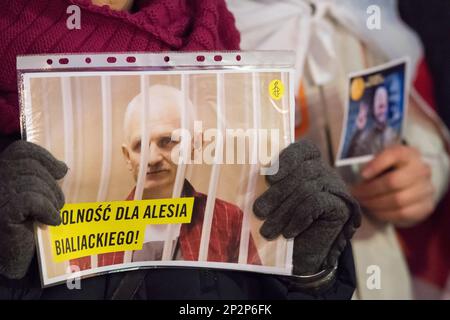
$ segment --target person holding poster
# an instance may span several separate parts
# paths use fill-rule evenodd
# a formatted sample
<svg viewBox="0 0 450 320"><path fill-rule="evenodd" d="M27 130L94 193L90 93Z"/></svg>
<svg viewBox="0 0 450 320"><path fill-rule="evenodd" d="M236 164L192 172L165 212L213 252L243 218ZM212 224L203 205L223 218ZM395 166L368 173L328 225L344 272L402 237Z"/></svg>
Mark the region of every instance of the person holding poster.
<svg viewBox="0 0 450 320"><path fill-rule="evenodd" d="M228 6L235 16L237 26L241 33L241 48L247 50L259 50L284 49L297 51L297 132L299 137L308 137L315 142L330 163L334 163L338 153L340 136L343 129L349 89L348 74L362 71L408 55L410 59L410 74L407 82L412 85L409 93L404 96L408 110L407 124L403 130L404 143L397 143L374 154L372 160L361 168L359 177L350 166L342 168L342 176L346 177L354 195L360 202L363 208L362 224L352 241L356 267L357 287L354 298L361 299L409 299L413 297L410 275L395 227L411 226L428 218L447 189L449 178L449 148L448 131L424 100L416 86L418 78L423 80L423 65L421 47L417 38L400 20L397 14L396 1L387 0L369 1L352 0L332 1L307 0L303 1L249 1L227 0ZM374 114L382 128L385 116L385 95L382 89L378 93L378 110L374 113L369 109L367 115L363 107L351 115L357 118L369 120ZM381 14L380 30L368 28L373 17L368 13L371 6L378 7ZM371 144L363 136L369 133L357 129L356 145ZM258 17L271 15L271 24ZM375 139L382 140L383 134L376 134ZM377 282L378 273L383 280Z"/></svg>
<svg viewBox="0 0 450 320"><path fill-rule="evenodd" d="M348 243L359 223L359 206L347 192L340 179L322 163L320 153L312 144L305 141L293 144L280 154L279 173L268 179L270 187L255 203L255 213L265 221L261 233L271 239L281 235L295 239L294 254L294 271L304 277L296 280L268 275L225 271L181 269L157 269L113 274L86 279L82 283L82 290L69 290L65 285L44 289L40 288L34 254L32 225L36 220L53 226L59 223L58 210L62 207L63 199L55 181L63 177L67 168L43 149L25 142L11 142L18 139L19 127L18 97L15 61L17 55L28 54L126 51L124 52L219 50L235 50L239 48L239 34L234 25L234 20L223 1L140 1L133 4L125 0L116 8L125 11L117 13L107 6L97 6L107 1L75 0L48 1L42 0L20 0L7 2L1 9L0 28L2 39L0 54L5 66L0 78L0 127L3 145L0 160L1 192L0 197L0 297L5 298L28 299L96 299L121 298L150 299L200 299L325 298L348 299L354 291L354 276L353 259ZM81 28L69 28L65 18L68 7L74 4L81 8ZM16 161L22 161L20 168L12 164ZM27 176L39 177L32 181ZM27 197L30 191L35 197ZM305 211L309 216L303 220Z"/></svg>

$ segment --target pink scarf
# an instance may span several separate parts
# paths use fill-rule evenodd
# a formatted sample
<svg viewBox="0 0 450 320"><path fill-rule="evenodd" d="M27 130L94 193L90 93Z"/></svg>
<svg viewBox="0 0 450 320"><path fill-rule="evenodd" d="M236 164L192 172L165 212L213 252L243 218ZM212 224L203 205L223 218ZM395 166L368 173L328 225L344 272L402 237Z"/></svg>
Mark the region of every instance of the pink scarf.
<svg viewBox="0 0 450 320"><path fill-rule="evenodd" d="M2 72L0 72L0 152L11 139L4 137L13 135L17 138L19 131L19 116L16 69L16 56L24 54L101 52L145 52L178 51L233 50L239 49L240 36L235 26L234 16L227 10L224 0L137 0L132 12L111 11L108 6L100 7L91 4L91 0L2 0L0 12L0 61L2 61ZM66 23L70 15L66 11L71 4L81 7L81 30L68 30Z"/></svg>

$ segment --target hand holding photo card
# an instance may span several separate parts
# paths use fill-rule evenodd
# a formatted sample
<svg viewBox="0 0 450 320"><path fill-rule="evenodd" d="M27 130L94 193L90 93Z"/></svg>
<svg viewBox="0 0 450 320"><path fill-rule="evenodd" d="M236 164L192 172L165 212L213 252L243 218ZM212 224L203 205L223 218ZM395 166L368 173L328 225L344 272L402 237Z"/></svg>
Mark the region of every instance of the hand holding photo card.
<svg viewBox="0 0 450 320"><path fill-rule="evenodd" d="M406 100L408 87L407 78L407 59L401 59L374 68L351 74L349 78L349 93L339 150L336 162L337 166L367 162L375 155L391 145L401 143L406 115Z"/></svg>
<svg viewBox="0 0 450 320"><path fill-rule="evenodd" d="M172 266L219 268L288 275L292 274L293 241L280 236L270 242L258 233L263 222L254 216L252 204L267 189L264 174L276 174L278 153L293 141L293 125L292 54L284 52L209 53L205 61L199 61L195 53L135 54L132 64L125 54L115 54L116 62L113 67L107 60L111 55L89 54L91 63L85 64L87 55L43 56L26 56L17 58L20 78L23 139L44 147L69 167L69 172L61 182L67 205L61 210L62 223L59 227L37 226L36 233L43 286L60 283L74 276L73 272L82 277L135 268ZM64 58L67 62L47 64L48 60L57 61ZM222 60L213 59L220 54Z"/></svg>

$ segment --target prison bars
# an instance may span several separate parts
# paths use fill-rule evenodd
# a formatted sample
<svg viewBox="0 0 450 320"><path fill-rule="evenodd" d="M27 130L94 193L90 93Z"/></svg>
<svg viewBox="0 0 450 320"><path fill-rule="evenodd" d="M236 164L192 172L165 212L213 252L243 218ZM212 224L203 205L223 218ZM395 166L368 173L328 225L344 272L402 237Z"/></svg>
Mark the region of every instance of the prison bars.
<svg viewBox="0 0 450 320"><path fill-rule="evenodd" d="M283 127L283 144L281 149L287 148L292 141L291 133L290 128L289 117L286 115L290 115L288 102L288 98L286 94L284 94L281 99L282 106L282 110L288 112L282 113ZM281 266L285 259L286 253L286 240L284 237L280 237L277 239L276 260L276 266ZM290 85L288 81L289 80L286 73L281 73L281 80L282 84L286 85Z"/></svg>
<svg viewBox="0 0 450 320"><path fill-rule="evenodd" d="M42 107L43 109L42 116L44 120L44 144L47 150L52 150L51 132L51 128L50 119L47 115L50 114L48 98L48 94L43 94L41 95L42 99ZM41 89L43 93L48 93L48 79L46 78L42 78L41 81Z"/></svg>
<svg viewBox="0 0 450 320"><path fill-rule="evenodd" d="M223 148L224 112L224 74L217 74L217 124L219 133L216 147L215 160L208 189L208 197L205 212L205 218L203 224L199 257L199 261L207 261L208 250L218 179L220 172L220 166L218 162L222 157ZM101 181L96 201L104 201L109 183L109 176L111 169L112 147L111 90L110 77L102 76L101 80L102 88L103 141L103 153ZM65 132L66 139L65 148L65 158L68 164L73 163L73 140L66 137L73 137L73 119L68 119L73 117L72 102L72 96L70 84L70 79L62 78L62 83ZM251 212L251 201L246 201L241 236L239 255L239 263L246 263L248 256L248 248L250 233L248 212ZM147 143L142 143L141 158L135 196L135 200L141 200L143 192L149 154L149 147ZM141 90L143 94L144 104L142 122L142 129L143 141L147 139L150 131L146 120L150 111L150 105L148 98L149 79L142 74L141 79ZM259 73L252 73L253 126L255 130L260 127L260 117L259 112L255 112L260 105L259 88ZM185 177L185 162L178 170L173 193L173 197L180 197ZM187 75L182 75L182 90L184 97L184 101L182 109L182 127L186 129L186 107L188 96L188 82ZM172 237L175 227L169 225L167 229L167 237L164 245L163 260L168 260L172 251ZM247 194L251 194L256 184L257 170L252 158L252 166L247 187ZM284 258L284 239L279 239L277 243L277 265L281 264ZM291 138L285 134L289 129L288 119L283 116L284 145L289 145ZM96 256L92 256L91 265L93 269L97 266ZM287 100L284 96L282 100L283 110L287 110ZM130 261L130 252L126 252L125 262ZM66 179L64 187L66 191L71 179ZM285 74L283 74L283 83L287 83ZM256 156L257 152L253 149L252 157ZM182 155L186 149L182 147ZM253 148L258 144L254 143Z"/></svg>
<svg viewBox="0 0 450 320"><path fill-rule="evenodd" d="M107 194L110 179L112 156L112 114L111 91L111 81L110 77L106 76L101 76L102 98L102 117L103 121L102 126L102 166L100 180L100 185L98 190L97 199L98 202L102 202L105 201Z"/></svg>

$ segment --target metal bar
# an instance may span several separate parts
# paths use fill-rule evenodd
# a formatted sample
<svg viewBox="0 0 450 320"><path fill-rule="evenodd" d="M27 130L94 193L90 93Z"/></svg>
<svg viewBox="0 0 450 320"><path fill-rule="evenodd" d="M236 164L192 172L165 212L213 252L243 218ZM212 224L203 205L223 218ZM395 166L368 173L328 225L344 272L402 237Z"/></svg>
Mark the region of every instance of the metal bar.
<svg viewBox="0 0 450 320"><path fill-rule="evenodd" d="M73 138L74 134L73 117L73 111L72 96L71 83L70 78L66 77L62 77L61 80L62 96L63 112L64 134L64 158L66 163L69 168L73 167L74 161L74 143ZM72 182L72 173L69 171L64 180L62 184L62 188L65 192L64 191L65 195L70 195L71 188Z"/></svg>
<svg viewBox="0 0 450 320"><path fill-rule="evenodd" d="M292 141L290 117L290 112L280 114L283 118L283 148L286 148ZM276 256L276 266L279 267L283 265L286 259L286 250L287 240L283 237L279 237L277 241ZM290 95L284 94L281 100L282 104L282 110L290 110L289 103ZM285 72L281 72L281 80L284 85L290 85L288 75L289 74Z"/></svg>
<svg viewBox="0 0 450 320"><path fill-rule="evenodd" d="M102 166L100 179L100 183L97 196L97 201L100 202L105 201L106 199L111 173L112 151L112 113L111 90L111 80L109 76L101 76L102 104Z"/></svg>
<svg viewBox="0 0 450 320"><path fill-rule="evenodd" d="M258 133L261 126L261 119L260 112L261 108L260 89L260 82L259 73L252 73L252 110L254 135L251 147L249 176L247 184L246 194L240 240L239 257L239 264L246 264L248 261L248 250L250 238L250 223L249 219L252 212L252 205L255 199L255 190L257 179L259 175L258 152L258 142L259 137Z"/></svg>
<svg viewBox="0 0 450 320"><path fill-rule="evenodd" d="M148 93L149 85L149 80L147 76L141 74L141 79L140 83L141 87L141 93L143 100L144 107L142 108L141 127L141 148L140 163L138 177L135 192L134 200L142 200L143 193L146 176L147 169L149 157L149 143L148 143L150 128L148 128L148 119L150 112L150 106Z"/></svg>
<svg viewBox="0 0 450 320"><path fill-rule="evenodd" d="M186 169L187 158L190 153L189 146L191 141L188 141L188 137L181 136L180 149L180 153L182 158L182 162L178 164L176 176L172 196L172 198L177 198L181 197L184 184ZM188 129L187 108L189 97L189 80L187 74L181 74L181 89L183 96L183 102L181 106L181 117L180 121L181 129ZM180 224L176 225L168 224L166 230L167 234L163 250L162 260L170 260L172 256L173 241L179 233L181 226Z"/></svg>
<svg viewBox="0 0 450 320"><path fill-rule="evenodd" d="M82 178L83 172L83 163L84 149L82 146L84 141L83 136L84 130L77 130L77 141L78 139L77 148L77 169L75 175L75 183L73 195L73 202L80 202L79 196L80 186ZM83 108L82 97L83 97L81 87L82 87L81 80L79 77L74 78L75 90L75 101L76 117L77 127L80 128L83 126L84 118L84 112Z"/></svg>
<svg viewBox="0 0 450 320"><path fill-rule="evenodd" d="M198 261L207 261L210 237L212 223L215 205L216 193L221 163L220 165L219 160L222 159L224 139L223 135L225 118L223 110L224 108L224 77L223 73L219 73L216 75L217 87L217 100L216 113L217 137L214 160L212 171L208 188L208 193L202 229L202 233L200 243L199 256Z"/></svg>
<svg viewBox="0 0 450 320"><path fill-rule="evenodd" d="M150 113L149 88L150 84L148 76L144 75L140 75L140 91L143 101L143 107L141 113L141 149L139 169L135 191L134 200L142 200L147 169L150 153L148 139L149 139L150 129L148 125L148 120ZM132 259L132 251L125 251L124 258L124 263L129 263Z"/></svg>
<svg viewBox="0 0 450 320"><path fill-rule="evenodd" d="M60 81L61 81L61 88L62 100L63 114L64 136L64 160L66 164L69 168L74 168L74 126L73 109L72 94L71 81L69 77L62 77ZM64 179L61 186L63 192L66 198L66 203L74 200L70 197L73 183L73 174L74 170L69 170ZM49 103L47 99L45 99L45 103ZM47 141L52 141L49 137ZM48 111L49 109L47 106L46 108Z"/></svg>
<svg viewBox="0 0 450 320"><path fill-rule="evenodd" d="M100 180L96 202L105 202L111 174L112 150L112 113L111 90L111 80L109 76L102 76L101 79L102 111L102 162ZM91 267L94 268L98 266L98 255L91 255Z"/></svg>

